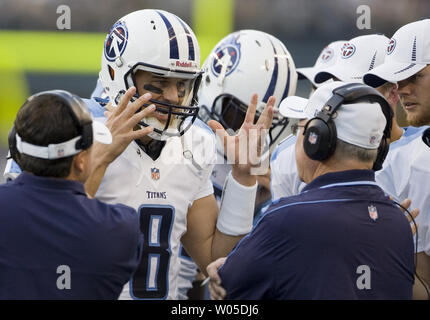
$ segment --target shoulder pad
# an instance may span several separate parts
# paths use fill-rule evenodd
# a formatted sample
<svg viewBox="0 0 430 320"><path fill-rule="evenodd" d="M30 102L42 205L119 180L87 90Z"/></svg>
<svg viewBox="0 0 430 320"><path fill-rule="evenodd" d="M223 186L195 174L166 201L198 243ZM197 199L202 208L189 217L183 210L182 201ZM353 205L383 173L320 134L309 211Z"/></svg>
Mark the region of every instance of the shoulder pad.
<svg viewBox="0 0 430 320"><path fill-rule="evenodd" d="M93 118L104 118L104 112L105 110L104 105L102 105L94 99L82 99L86 105L90 112Z"/></svg>

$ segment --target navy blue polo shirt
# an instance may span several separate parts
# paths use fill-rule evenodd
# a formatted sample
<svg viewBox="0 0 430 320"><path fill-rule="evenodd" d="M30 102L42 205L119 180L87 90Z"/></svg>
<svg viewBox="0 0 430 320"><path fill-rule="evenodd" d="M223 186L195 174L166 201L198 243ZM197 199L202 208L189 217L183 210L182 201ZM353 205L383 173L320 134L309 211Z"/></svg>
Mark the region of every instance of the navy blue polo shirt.
<svg viewBox="0 0 430 320"><path fill-rule="evenodd" d="M96 199L90 199L86 196L83 185L79 182L62 179L40 177L24 172L15 180L0 186L0 299L117 299L123 287L128 281L140 261L142 238L139 229L138 217L134 209L121 204L115 205L106 204Z"/></svg>
<svg viewBox="0 0 430 320"><path fill-rule="evenodd" d="M375 183L374 172L365 170L352 170L322 175L307 185L299 195L281 199L270 207L248 236L244 237L229 255L225 263L219 270L223 286L227 292L227 299L411 299L414 279L414 245L410 226L405 216Z"/></svg>

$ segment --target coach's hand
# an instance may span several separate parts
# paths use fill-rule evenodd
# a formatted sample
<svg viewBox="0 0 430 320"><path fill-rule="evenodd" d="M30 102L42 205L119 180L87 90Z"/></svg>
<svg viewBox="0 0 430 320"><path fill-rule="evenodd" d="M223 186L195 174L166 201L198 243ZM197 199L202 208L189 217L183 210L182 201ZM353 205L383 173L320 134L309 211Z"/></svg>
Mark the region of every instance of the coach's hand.
<svg viewBox="0 0 430 320"><path fill-rule="evenodd" d="M413 208L415 209L409 210L410 214L405 214L411 226L412 234L415 235L418 224L417 222L413 223L412 222L412 216L414 220L414 222L420 211L418 208ZM401 206L400 208L403 213L405 213L405 209L401 208L403 207L407 209L409 208L411 204L411 201L408 197L401 202Z"/></svg>
<svg viewBox="0 0 430 320"><path fill-rule="evenodd" d="M134 102L129 104L130 100L136 92L136 87L131 87L122 97L117 107L108 109L105 113L105 116L107 116L106 125L112 133L112 144L108 145L98 145L95 152L100 159L108 164L114 161L126 148L133 140L141 138L147 135L153 131L153 127L147 127L137 130L132 129L145 117L149 116L155 109L155 105L151 105L138 112L137 111L151 99L151 94L147 93L139 98Z"/></svg>
<svg viewBox="0 0 430 320"><path fill-rule="evenodd" d="M258 94L253 94L243 123L237 134L230 136L219 122L212 120L207 123L222 141L227 159L232 165L232 174L236 181L243 185L250 186L255 185L256 179L251 173L252 168L260 165L260 158L265 138L272 123L273 117L273 108L275 101L275 97L271 96L255 125L254 122L258 100Z"/></svg>
<svg viewBox="0 0 430 320"><path fill-rule="evenodd" d="M220 258L209 264L206 269L208 274L210 278L209 286L208 286L211 299L214 300L222 300L226 297L226 293L225 289L221 286L221 278L219 277L218 270L224 263L226 259L225 256L224 258Z"/></svg>

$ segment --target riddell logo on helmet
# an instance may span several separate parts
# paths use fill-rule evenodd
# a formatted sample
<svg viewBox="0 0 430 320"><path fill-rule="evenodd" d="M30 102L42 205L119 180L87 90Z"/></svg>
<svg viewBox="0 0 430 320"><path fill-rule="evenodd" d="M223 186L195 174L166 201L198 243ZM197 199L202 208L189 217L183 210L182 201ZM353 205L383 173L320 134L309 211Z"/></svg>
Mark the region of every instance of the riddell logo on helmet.
<svg viewBox="0 0 430 320"><path fill-rule="evenodd" d="M190 62L184 62L176 61L176 66L179 67L192 67L192 63Z"/></svg>

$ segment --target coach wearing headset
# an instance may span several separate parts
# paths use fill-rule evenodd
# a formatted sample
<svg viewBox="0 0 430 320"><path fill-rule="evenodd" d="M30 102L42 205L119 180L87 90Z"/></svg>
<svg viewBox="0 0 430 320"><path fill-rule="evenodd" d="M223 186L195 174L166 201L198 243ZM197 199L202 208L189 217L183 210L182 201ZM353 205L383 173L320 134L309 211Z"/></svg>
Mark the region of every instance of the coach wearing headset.
<svg viewBox="0 0 430 320"><path fill-rule="evenodd" d="M83 183L89 178L91 166L95 163L90 157L94 147L101 148L108 155L114 157L109 150L125 148L134 137L130 137L134 124L130 120L129 127L118 130L114 117L124 116L120 107L114 116L110 117L107 123L113 133L103 124L93 121L85 105L80 98L65 91L56 90L44 92L31 96L19 110L13 127L9 135L9 143L11 155L24 171L18 178L0 186L0 299L116 299L139 263L142 243L137 214L134 209L123 205L109 205L87 197ZM129 108L138 108L135 102ZM131 111L129 117L135 113Z"/></svg>
<svg viewBox="0 0 430 320"><path fill-rule="evenodd" d="M411 299L414 279L414 247L411 230L407 218L375 183L374 171L380 168L386 154L391 126L392 111L382 96L374 89L362 84L346 84L342 82L334 82L319 87L309 100L303 99L301 109L303 120L299 122L299 131L296 146L296 160L300 177L307 185L299 195L287 198L282 198L273 204L249 235L242 240L225 260L218 260L208 267L208 272L211 277L210 289L212 298L243 299ZM218 275L214 272L219 266Z"/></svg>

